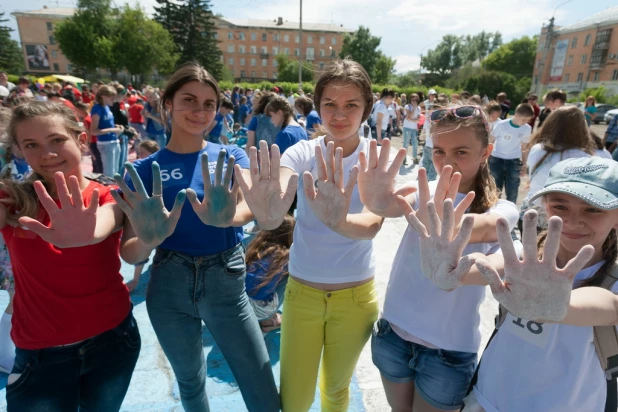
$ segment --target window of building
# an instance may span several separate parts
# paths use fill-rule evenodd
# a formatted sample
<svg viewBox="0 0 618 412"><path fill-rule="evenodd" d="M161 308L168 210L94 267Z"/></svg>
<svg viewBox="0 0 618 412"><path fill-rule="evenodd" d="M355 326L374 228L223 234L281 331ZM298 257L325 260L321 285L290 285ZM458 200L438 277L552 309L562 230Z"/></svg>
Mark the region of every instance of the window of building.
<svg viewBox="0 0 618 412"><path fill-rule="evenodd" d="M234 45L228 45L227 49L228 53L234 53L235 49Z"/></svg>
<svg viewBox="0 0 618 412"><path fill-rule="evenodd" d="M331 41L332 45L336 45L337 44L337 40L336 37L333 37Z"/></svg>
<svg viewBox="0 0 618 412"><path fill-rule="evenodd" d="M325 44L325 38L324 36L320 36L320 44Z"/></svg>
<svg viewBox="0 0 618 412"><path fill-rule="evenodd" d="M275 72L273 74L273 79L275 79L276 80L278 76L278 74L279 73Z"/></svg>
<svg viewBox="0 0 618 412"><path fill-rule="evenodd" d="M53 26L52 22L46 22L47 30L49 31L53 31Z"/></svg>
<svg viewBox="0 0 618 412"><path fill-rule="evenodd" d="M323 64L325 63L321 62L319 64L319 69L322 70L323 70L325 65Z"/></svg>
<svg viewBox="0 0 618 412"><path fill-rule="evenodd" d="M73 70L71 69L73 69L71 64L67 64L67 70L68 72L72 72Z"/></svg>
<svg viewBox="0 0 618 412"><path fill-rule="evenodd" d="M240 58L240 66L245 66L245 58Z"/></svg>
<svg viewBox="0 0 618 412"><path fill-rule="evenodd" d="M584 46L588 46L590 44L591 38L591 34L588 34L585 38Z"/></svg>
<svg viewBox="0 0 618 412"><path fill-rule="evenodd" d="M581 57L580 62L580 64L586 64L587 58L587 54L583 54Z"/></svg>
<svg viewBox="0 0 618 412"><path fill-rule="evenodd" d="M59 65L58 63L54 63L53 65L54 69L54 71L59 72L60 70Z"/></svg>
<svg viewBox="0 0 618 412"><path fill-rule="evenodd" d="M267 78L267 72L262 72L262 78Z"/></svg>
<svg viewBox="0 0 618 412"><path fill-rule="evenodd" d="M251 77L254 78L256 77L256 72L254 71L251 72Z"/></svg>
<svg viewBox="0 0 618 412"><path fill-rule="evenodd" d="M315 56L314 55L314 48L312 47L307 47L306 50L306 59L309 60L314 60Z"/></svg>
<svg viewBox="0 0 618 412"><path fill-rule="evenodd" d="M308 43L308 44L312 44L313 42L313 36L309 36L307 37Z"/></svg>
<svg viewBox="0 0 618 412"><path fill-rule="evenodd" d="M279 50L278 47L272 47L272 53L275 57L276 56L279 54Z"/></svg>
<svg viewBox="0 0 618 412"><path fill-rule="evenodd" d="M245 70L241 70L240 75L241 78L245 78L246 77L246 73Z"/></svg>
<svg viewBox="0 0 618 412"><path fill-rule="evenodd" d="M251 40L254 41L257 39L257 34L255 33L251 33Z"/></svg>
<svg viewBox="0 0 618 412"><path fill-rule="evenodd" d="M607 29L598 32L595 40L595 44L606 43L604 42L609 42L611 36L612 30L613 29Z"/></svg>
<svg viewBox="0 0 618 412"><path fill-rule="evenodd" d="M262 67L267 67L268 63L268 60L266 59L262 59Z"/></svg>
<svg viewBox="0 0 618 412"><path fill-rule="evenodd" d="M239 53L244 54L245 52L245 46L241 46L243 45L239 46Z"/></svg>
<svg viewBox="0 0 618 412"><path fill-rule="evenodd" d="M234 38L233 34L232 32L228 32L228 39L231 40Z"/></svg>
<svg viewBox="0 0 618 412"><path fill-rule="evenodd" d="M51 50L51 57L53 58L57 58L57 51L55 50Z"/></svg>
<svg viewBox="0 0 618 412"><path fill-rule="evenodd" d="M300 42L300 38L299 35L296 35L295 38L295 42L298 43Z"/></svg>
<svg viewBox="0 0 618 412"><path fill-rule="evenodd" d="M578 73L577 82L580 82L580 84L583 80L583 73Z"/></svg>
<svg viewBox="0 0 618 412"><path fill-rule="evenodd" d="M56 38L52 35L53 36L49 36L49 43L50 45L54 45L56 44L55 39Z"/></svg>
<svg viewBox="0 0 618 412"><path fill-rule="evenodd" d="M577 37L574 37L571 42L571 48L575 48L577 45Z"/></svg>
<svg viewBox="0 0 618 412"><path fill-rule="evenodd" d="M213 35L214 39L218 39L218 33L217 32L213 32Z"/></svg>
<svg viewBox="0 0 618 412"><path fill-rule="evenodd" d="M598 71L594 73L593 82L598 82L599 80L600 71L599 73Z"/></svg>
<svg viewBox="0 0 618 412"><path fill-rule="evenodd" d="M331 57L336 57L336 50L335 50L331 48Z"/></svg>
<svg viewBox="0 0 618 412"><path fill-rule="evenodd" d="M289 34L288 36L287 34L283 36L283 41L287 43L288 41L289 43Z"/></svg>
<svg viewBox="0 0 618 412"><path fill-rule="evenodd" d="M567 83L569 82L570 78L570 77L569 73L568 73L564 75L564 82Z"/></svg>
<svg viewBox="0 0 618 412"><path fill-rule="evenodd" d="M275 58L273 61L273 67L278 67L278 62Z"/></svg>
<svg viewBox="0 0 618 412"><path fill-rule="evenodd" d="M320 57L325 57L325 51L322 49L320 49Z"/></svg>
<svg viewBox="0 0 618 412"><path fill-rule="evenodd" d="M262 46L261 49L261 53L263 54L267 54L268 52L268 48L266 46Z"/></svg>
<svg viewBox="0 0 618 412"><path fill-rule="evenodd" d="M283 52L285 55L289 55L289 48L285 48L284 47Z"/></svg>
<svg viewBox="0 0 618 412"><path fill-rule="evenodd" d="M253 54L257 54L257 51L256 46L250 46L250 53Z"/></svg>
<svg viewBox="0 0 618 412"><path fill-rule="evenodd" d="M571 54L568 58L567 62L567 66L571 66L573 62L573 57ZM540 59L538 62L540 63Z"/></svg>
<svg viewBox="0 0 618 412"><path fill-rule="evenodd" d="M267 33L262 33L262 41L265 41L263 42L267 41Z"/></svg>
<svg viewBox="0 0 618 412"><path fill-rule="evenodd" d="M256 60L257 59L253 58L251 60L251 66L254 67L256 66Z"/></svg>
<svg viewBox="0 0 618 412"><path fill-rule="evenodd" d="M300 52L299 54L299 50L297 47L295 50L295 54L293 55L298 56L299 56Z"/></svg>
<svg viewBox="0 0 618 412"><path fill-rule="evenodd" d="M239 39L242 40L246 40L246 36L244 32L240 32L239 35Z"/></svg>
<svg viewBox="0 0 618 412"><path fill-rule="evenodd" d="M279 34L275 33L274 35L273 33L273 41L278 42L279 40Z"/></svg>
<svg viewBox="0 0 618 412"><path fill-rule="evenodd" d="M234 65L234 59L233 57L229 57L228 60L228 64L230 65Z"/></svg>
<svg viewBox="0 0 618 412"><path fill-rule="evenodd" d="M618 70L614 70L612 74L612 80L618 80Z"/></svg>

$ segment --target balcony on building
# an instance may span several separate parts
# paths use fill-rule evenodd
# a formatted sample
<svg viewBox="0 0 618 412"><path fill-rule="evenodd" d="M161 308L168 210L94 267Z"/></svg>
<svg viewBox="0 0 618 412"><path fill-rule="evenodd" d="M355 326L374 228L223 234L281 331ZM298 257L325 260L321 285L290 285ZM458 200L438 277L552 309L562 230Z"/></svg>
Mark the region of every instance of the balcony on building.
<svg viewBox="0 0 618 412"><path fill-rule="evenodd" d="M263 59L268 59L270 56L270 54L268 53L260 53L260 57Z"/></svg>

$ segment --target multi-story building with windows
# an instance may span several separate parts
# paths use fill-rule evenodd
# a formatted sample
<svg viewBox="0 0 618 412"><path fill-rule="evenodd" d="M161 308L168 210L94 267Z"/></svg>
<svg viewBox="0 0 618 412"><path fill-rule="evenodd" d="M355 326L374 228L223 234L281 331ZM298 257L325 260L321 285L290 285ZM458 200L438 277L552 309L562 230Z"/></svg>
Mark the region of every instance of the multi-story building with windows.
<svg viewBox="0 0 618 412"><path fill-rule="evenodd" d="M302 59L313 63L315 70L322 69L332 60L339 56L345 34L353 31L334 24L303 23L302 40L299 35L299 22L287 22L280 17L275 20L261 20L217 18L216 25L216 33L223 55L223 63L233 74L236 80L276 80L278 71L276 57L280 54L286 55L293 59Z"/></svg>
<svg viewBox="0 0 618 412"><path fill-rule="evenodd" d="M618 94L618 7L613 7L591 17L569 26L563 27L555 26L552 18L549 25L543 27L540 35L533 73L532 90L539 93L549 89L560 88L570 94L577 94L586 89L603 86L608 90L608 94Z"/></svg>

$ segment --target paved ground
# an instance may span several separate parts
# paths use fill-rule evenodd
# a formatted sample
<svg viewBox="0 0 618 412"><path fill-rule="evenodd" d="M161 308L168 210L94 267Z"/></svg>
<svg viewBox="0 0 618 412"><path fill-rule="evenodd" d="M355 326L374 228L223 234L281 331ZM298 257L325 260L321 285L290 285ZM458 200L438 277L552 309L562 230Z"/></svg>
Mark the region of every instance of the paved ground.
<svg viewBox="0 0 618 412"><path fill-rule="evenodd" d="M122 408L123 411L182 411L173 372L159 345L149 320L144 302L145 290L149 277L149 267L147 266L139 286L131 296L135 305L134 313L139 325L143 342L140 357L129 390ZM203 327L204 351L207 362L207 388L212 412L222 411L240 412L246 409L232 375L220 352L208 330ZM350 412L368 412L389 410L384 394L379 374L371 360L370 344L366 344L357 367L351 390ZM374 241L377 257L376 285L381 305L383 303L391 267L395 254L407 224L403 218L386 220L381 231ZM481 307L483 346L493 330L493 322L497 309L497 304L488 291L487 296ZM278 383L279 377L279 332L273 332L265 338L270 355L274 373ZM401 169L398 183L403 184L416 181L417 167L408 166ZM0 374L0 410L6 410L5 395L6 375ZM127 281L133 277L133 266L123 264L122 273ZM0 292L0 308L5 307L8 302L8 295ZM310 411L319 411L319 398L316 388L316 401ZM401 137L394 137L394 147L401 147ZM593 126L601 136L606 126ZM89 159L85 159L85 167L89 167ZM520 193L521 200L524 194Z"/></svg>

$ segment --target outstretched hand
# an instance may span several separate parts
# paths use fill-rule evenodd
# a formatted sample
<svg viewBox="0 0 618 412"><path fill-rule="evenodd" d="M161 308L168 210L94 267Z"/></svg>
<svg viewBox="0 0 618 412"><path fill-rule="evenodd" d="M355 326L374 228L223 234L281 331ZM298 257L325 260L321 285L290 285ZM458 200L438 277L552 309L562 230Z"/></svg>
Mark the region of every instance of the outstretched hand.
<svg viewBox="0 0 618 412"><path fill-rule="evenodd" d="M60 203L60 208L49 194L41 181L34 182L34 188L42 205L46 211L50 219L49 227L35 219L25 216L18 219L19 223L24 227L40 236L45 241L61 248L79 247L92 244L95 238L96 218L99 202L99 192L97 188L93 190L89 206L85 208L79 183L76 176L69 176L70 193L63 172L56 172L54 176L56 186L56 190Z"/></svg>
<svg viewBox="0 0 618 412"><path fill-rule="evenodd" d="M334 229L345 223L347 217L353 191L357 180L359 170L356 165L351 170L347 184L344 185L343 148L334 149L334 142L327 143L326 156L323 155L321 146L317 145L315 149L316 163L319 178L314 182L313 176L309 171L303 174L304 189L307 200L313 212L327 227Z"/></svg>
<svg viewBox="0 0 618 412"><path fill-rule="evenodd" d="M537 255L537 245L536 232L538 215L536 211L530 210L524 215L523 230L523 262L517 257L506 219L500 218L497 223L498 238L504 258L504 268L505 276L503 280L489 262L478 258L476 265L482 275L487 281L496 300L515 316L530 320L538 320L558 322L566 318L575 275L581 271L594 254L594 247L590 245L585 246L561 269L557 268L556 260L560 246L560 238L562 231L562 220L555 216L549 220L548 231L543 250L543 256L540 260Z"/></svg>
<svg viewBox="0 0 618 412"><path fill-rule="evenodd" d="M255 147L249 149L251 185L250 187L242 174L242 170L239 165L235 165L236 177L245 198L247 204L261 228L268 230L277 228L281 223L292 205L298 185L298 174L293 174L289 180L285 192L282 191L280 180L280 151L276 144L271 145L271 153L269 157L268 144L264 141L260 141L260 162L258 168L258 153Z"/></svg>
<svg viewBox="0 0 618 412"><path fill-rule="evenodd" d="M209 166L208 154L204 152L201 156L202 175L204 183L204 196L203 201L199 200L196 192L192 189L187 189L187 197L197 215L204 224L219 227L230 227L236 212L239 186L237 178L230 189L234 168L235 160L234 156L229 156L227 164L227 168L224 176L223 167L225 162L226 150L222 149L219 153L215 171L215 180L214 185L211 181Z"/></svg>
<svg viewBox="0 0 618 412"><path fill-rule="evenodd" d="M148 196L142 181L133 164L126 162L125 167L135 187L135 192L130 189L120 174L115 174L114 178L124 195L125 199L115 190L111 192L116 202L128 218L139 240L152 248L159 246L162 242L174 232L177 223L186 197L185 190L181 190L177 195L171 213L167 210L164 204L162 194L162 179L159 165L156 161L152 163L152 171L153 181L152 196Z"/></svg>

